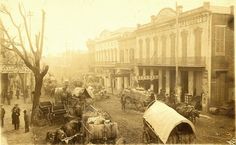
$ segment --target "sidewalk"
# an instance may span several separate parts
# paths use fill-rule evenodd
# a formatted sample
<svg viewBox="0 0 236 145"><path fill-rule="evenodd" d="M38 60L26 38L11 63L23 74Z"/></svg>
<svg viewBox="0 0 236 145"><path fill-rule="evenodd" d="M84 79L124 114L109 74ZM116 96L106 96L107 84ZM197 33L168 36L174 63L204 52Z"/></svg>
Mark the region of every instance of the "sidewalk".
<svg viewBox="0 0 236 145"><path fill-rule="evenodd" d="M33 137L32 130L29 131L31 132L25 133L24 124L24 115L23 111L26 109L28 111L30 110L32 105L24 103L23 98L21 98L18 100L14 98L14 99L11 100L11 105L5 105L3 106L6 112L5 115L4 122L4 126L5 127L1 128L1 145L10 145L19 144L23 145L28 144L33 144ZM15 104L19 104L20 110L21 108L20 121L20 126L19 130L14 130L14 126L12 124L11 111ZM27 102L30 102L29 97Z"/></svg>

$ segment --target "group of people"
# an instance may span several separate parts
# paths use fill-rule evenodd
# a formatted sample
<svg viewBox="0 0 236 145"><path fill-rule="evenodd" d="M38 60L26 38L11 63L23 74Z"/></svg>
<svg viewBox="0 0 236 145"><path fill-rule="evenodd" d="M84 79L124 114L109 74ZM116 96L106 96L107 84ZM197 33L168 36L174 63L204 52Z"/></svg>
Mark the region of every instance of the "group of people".
<svg viewBox="0 0 236 145"><path fill-rule="evenodd" d="M21 109L20 109L18 104L14 104L16 105L12 108L12 116L11 114L12 120L12 124L14 125L14 129L17 130L19 130L20 122L20 115ZM28 112L25 110L23 111L24 115L25 129L25 133L29 132L30 118ZM3 129L4 125L4 119L6 112L2 104L1 106L1 126Z"/></svg>
<svg viewBox="0 0 236 145"><path fill-rule="evenodd" d="M3 100L2 99L4 105L5 101L7 101L7 105L11 105L11 101L13 98L14 92L13 88L10 88L7 92L7 89L3 89L1 93L1 96ZM20 99L21 92L20 89L21 91L20 87L16 87L15 92L16 99ZM29 87L28 85L24 91L24 99L28 98L30 94Z"/></svg>

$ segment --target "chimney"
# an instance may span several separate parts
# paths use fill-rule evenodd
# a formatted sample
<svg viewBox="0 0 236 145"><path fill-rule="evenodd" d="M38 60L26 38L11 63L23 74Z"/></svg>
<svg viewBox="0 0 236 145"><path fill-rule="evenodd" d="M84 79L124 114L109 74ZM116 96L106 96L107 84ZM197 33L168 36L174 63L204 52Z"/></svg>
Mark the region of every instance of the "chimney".
<svg viewBox="0 0 236 145"><path fill-rule="evenodd" d="M203 4L203 8L208 9L210 9L210 2L204 2Z"/></svg>
<svg viewBox="0 0 236 145"><path fill-rule="evenodd" d="M142 25L139 24L137 24L137 28L138 28Z"/></svg>
<svg viewBox="0 0 236 145"><path fill-rule="evenodd" d="M234 15L234 6L232 4L230 7L230 14L233 15Z"/></svg>
<svg viewBox="0 0 236 145"><path fill-rule="evenodd" d="M156 17L154 16L156 15L152 15L151 18L151 22L154 22Z"/></svg>
<svg viewBox="0 0 236 145"><path fill-rule="evenodd" d="M183 6L179 5L178 7L177 5L177 11L179 14L183 12Z"/></svg>

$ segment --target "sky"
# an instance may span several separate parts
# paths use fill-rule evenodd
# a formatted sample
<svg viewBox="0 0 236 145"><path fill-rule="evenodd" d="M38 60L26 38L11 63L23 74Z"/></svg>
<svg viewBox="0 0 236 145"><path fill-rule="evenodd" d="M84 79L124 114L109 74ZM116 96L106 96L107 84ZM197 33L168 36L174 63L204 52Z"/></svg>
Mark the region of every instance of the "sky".
<svg viewBox="0 0 236 145"><path fill-rule="evenodd" d="M160 10L167 7L175 9L176 4L176 0L1 0L6 4L15 15L15 19L19 19L17 12L17 7L18 1L22 2L25 8L26 12L31 11L32 14L31 19L31 33L32 35L39 30L39 26L41 20L40 15L42 8L46 12L45 29L45 36L44 55L48 55L60 53L70 49L71 50L76 50L87 51L86 41L89 39L94 39L104 30L113 31L122 27L137 27L137 24L144 24L150 22L150 15L158 15ZM199 7L203 5L204 0L177 0L178 5L182 5L184 11ZM210 0L210 5L225 6L229 6L234 4L235 0Z"/></svg>

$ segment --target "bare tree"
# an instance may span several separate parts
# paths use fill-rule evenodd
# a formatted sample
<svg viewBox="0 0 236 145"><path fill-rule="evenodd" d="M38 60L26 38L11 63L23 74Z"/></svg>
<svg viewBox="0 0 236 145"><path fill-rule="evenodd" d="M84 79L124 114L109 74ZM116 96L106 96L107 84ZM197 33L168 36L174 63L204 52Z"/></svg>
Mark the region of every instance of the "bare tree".
<svg viewBox="0 0 236 145"><path fill-rule="evenodd" d="M20 18L22 19L23 23L22 25L18 25L13 17L11 12L7 9L5 5L1 5L1 12L7 15L17 32L17 36L10 36L9 32L4 25L3 23L2 25L2 29L4 33L4 43L1 44L3 48L15 52L22 60L27 67L31 70L34 75L35 81L35 88L33 97L32 114L32 122L36 121L34 119L37 113L36 114L37 107L38 109L41 94L41 90L43 83L43 79L46 74L47 74L49 67L50 66L46 65L42 67L40 63L42 57L43 47L44 29L45 17L45 13L42 9L42 15L41 28L39 32L35 35L35 40L34 44L29 32L30 31L27 22L26 14L23 10L23 6L19 3L18 7L19 9ZM27 40L26 38L26 43L23 42L23 34L26 34ZM25 47L28 46L29 50ZM18 38L18 40L15 39Z"/></svg>

